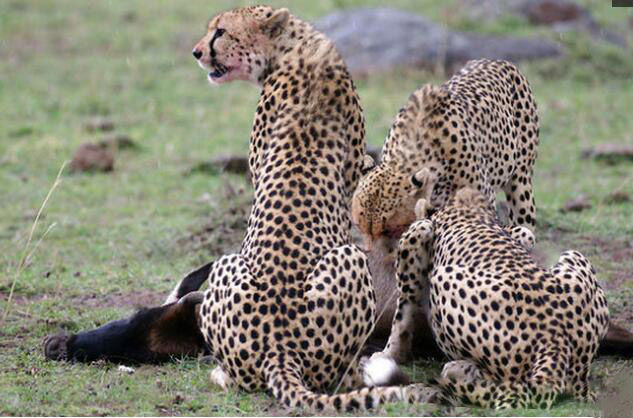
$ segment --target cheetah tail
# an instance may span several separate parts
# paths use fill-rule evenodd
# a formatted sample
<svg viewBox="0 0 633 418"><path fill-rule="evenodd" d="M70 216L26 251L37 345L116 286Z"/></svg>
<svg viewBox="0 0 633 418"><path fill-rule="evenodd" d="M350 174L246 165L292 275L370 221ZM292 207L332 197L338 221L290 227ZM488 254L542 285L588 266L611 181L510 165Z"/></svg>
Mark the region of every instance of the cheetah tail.
<svg viewBox="0 0 633 418"><path fill-rule="evenodd" d="M327 411L348 412L363 409L371 409L388 402L404 401L408 403L438 403L443 401L438 392L422 384L413 384L406 386L374 387L367 387L349 392L331 395L316 393L308 389L303 382L298 368L291 368L287 366L285 368L272 366L268 368L267 377L267 384L274 397L289 408L313 412L318 411Z"/></svg>
<svg viewBox="0 0 633 418"><path fill-rule="evenodd" d="M537 407L545 409L549 409L558 394L557 390L549 387L544 387L541 393L537 394L528 384L513 382L505 382L491 381L483 379L466 382L451 378L442 377L438 379L432 379L428 382L429 386L440 391L444 401L454 406L469 404L492 409L521 408L528 408Z"/></svg>

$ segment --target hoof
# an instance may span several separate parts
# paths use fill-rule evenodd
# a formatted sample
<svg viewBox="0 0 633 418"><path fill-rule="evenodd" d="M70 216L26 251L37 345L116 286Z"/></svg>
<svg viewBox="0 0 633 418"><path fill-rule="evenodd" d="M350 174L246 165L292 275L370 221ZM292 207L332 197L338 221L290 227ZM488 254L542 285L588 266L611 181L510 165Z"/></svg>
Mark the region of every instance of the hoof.
<svg viewBox="0 0 633 418"><path fill-rule="evenodd" d="M67 359L67 343L70 337L70 335L63 333L62 333L48 337L44 342L44 355L46 359L58 361Z"/></svg>

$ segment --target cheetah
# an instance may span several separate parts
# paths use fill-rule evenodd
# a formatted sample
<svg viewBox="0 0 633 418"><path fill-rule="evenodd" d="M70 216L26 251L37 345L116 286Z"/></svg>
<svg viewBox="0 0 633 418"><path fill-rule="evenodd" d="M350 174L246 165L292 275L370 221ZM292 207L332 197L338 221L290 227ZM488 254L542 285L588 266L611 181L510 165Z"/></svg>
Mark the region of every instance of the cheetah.
<svg viewBox="0 0 633 418"><path fill-rule="evenodd" d="M397 115L384 144L382 161L363 178L354 194L352 206L353 220L365 237L368 245L383 235L399 237L415 219L414 207L419 197L419 190L428 190L431 195L426 197L431 209L440 209L459 188L468 186L478 189L493 203L497 190L504 190L509 204L509 226L525 226L533 229L535 222L535 207L532 186L532 175L538 147L539 127L536 105L528 82L515 66L509 62L483 59L468 62L463 69L441 86L425 85L413 93ZM433 183L421 188L421 178Z"/></svg>
<svg viewBox="0 0 633 418"><path fill-rule="evenodd" d="M517 227L514 237L500 225L487 197L476 189L462 188L452 197L444 208L427 218L428 202L422 199L416 205L417 219L400 239L396 261L397 278L400 295L389 341L384 351L373 356L378 361L390 358L409 343L413 326L412 307L422 303L429 303L429 320L439 347L452 361L445 365L441 377L431 384L453 403L467 402L490 408L533 407L550 408L558 395L568 393L582 401L596 401L588 383L591 364L608 329L609 316L606 298L596 279L593 267L583 255L575 251L565 251L550 270L539 267L526 249L534 240L526 227ZM428 301L423 301L423 294L428 294Z"/></svg>

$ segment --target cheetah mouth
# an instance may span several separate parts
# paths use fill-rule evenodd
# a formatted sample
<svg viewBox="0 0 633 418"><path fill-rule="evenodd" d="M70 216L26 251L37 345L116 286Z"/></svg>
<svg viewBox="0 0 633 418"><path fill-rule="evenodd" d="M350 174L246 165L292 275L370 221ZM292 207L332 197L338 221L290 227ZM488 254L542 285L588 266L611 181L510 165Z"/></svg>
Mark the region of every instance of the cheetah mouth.
<svg viewBox="0 0 633 418"><path fill-rule="evenodd" d="M210 81L215 83L226 77L228 75L237 68L221 64L217 62L213 62L211 67L211 71L207 74Z"/></svg>
<svg viewBox="0 0 633 418"><path fill-rule="evenodd" d="M231 70L227 67L223 66L217 66L215 70L208 73L208 76L213 79L217 79L227 74Z"/></svg>

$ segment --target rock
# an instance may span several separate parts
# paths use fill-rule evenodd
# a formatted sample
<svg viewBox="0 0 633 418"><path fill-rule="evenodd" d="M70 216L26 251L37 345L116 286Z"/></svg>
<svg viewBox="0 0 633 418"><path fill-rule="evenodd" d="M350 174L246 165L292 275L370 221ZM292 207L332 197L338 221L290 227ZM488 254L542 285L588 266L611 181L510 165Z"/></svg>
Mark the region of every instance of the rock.
<svg viewBox="0 0 633 418"><path fill-rule="evenodd" d="M607 143L597 145L591 148L588 148L581 151L581 158L585 159L590 158L613 164L624 161L633 161L633 146L631 145Z"/></svg>
<svg viewBox="0 0 633 418"><path fill-rule="evenodd" d="M446 68L453 71L457 69L469 60L483 58L506 60L516 62L527 60L533 60L556 57L562 54L562 48L555 43L544 39L534 38L500 37L496 36L470 34L466 38L457 38L451 48L447 51L446 62Z"/></svg>
<svg viewBox="0 0 633 418"><path fill-rule="evenodd" d="M527 18L533 24L549 25L559 32L564 32L570 30L576 30L589 33L593 37L616 45L622 47L627 47L628 43L625 37L602 26L595 20L589 10L570 0L521 0L516 2L515 10L520 14Z"/></svg>
<svg viewBox="0 0 633 418"><path fill-rule="evenodd" d="M605 197L604 201L605 203L610 205L615 204L627 203L631 201L631 198L629 194L623 191L614 191Z"/></svg>
<svg viewBox="0 0 633 418"><path fill-rule="evenodd" d="M208 161L200 162L187 171L184 175L189 175L197 173L203 173L215 175L225 172L237 174L243 174L248 173L249 168L248 163L248 157L241 155L221 155Z"/></svg>
<svg viewBox="0 0 633 418"><path fill-rule="evenodd" d="M131 139L128 135L119 133L110 133L110 134L103 135L98 143L98 145L102 147L106 147L115 150L121 150L125 149L130 150L135 150L139 149L138 144Z"/></svg>
<svg viewBox="0 0 633 418"><path fill-rule="evenodd" d="M71 171L76 172L94 172L98 171L103 172L108 172L113 170L114 166L114 155L110 150L97 144L89 143L83 143L76 151L70 164Z"/></svg>
<svg viewBox="0 0 633 418"><path fill-rule="evenodd" d="M198 173L200 173L215 175L225 172L236 174L244 174L248 177L250 177L248 158L244 155L222 155L208 161L204 161L196 164L183 174L187 176ZM381 148L377 147L367 147L366 152L369 155L377 162L381 155Z"/></svg>
<svg viewBox="0 0 633 418"><path fill-rule="evenodd" d="M395 67L404 66L435 68L441 67L450 70L456 69L470 59L479 58L504 59L515 61L559 56L563 50L555 43L544 39L478 35L470 33L453 32L421 16L390 8L362 8L340 11L326 16L315 22L315 26L332 39L351 71L355 75L389 70Z"/></svg>
<svg viewBox="0 0 633 418"><path fill-rule="evenodd" d="M315 23L315 27L323 32L333 41L345 60L352 73L381 71L385 71L397 66L417 66L425 63L433 65L444 55L445 46L451 42L452 33L436 24L420 16L390 8L378 8L376 9L353 9L336 12L321 18Z"/></svg>
<svg viewBox="0 0 633 418"><path fill-rule="evenodd" d="M589 201L587 195L581 195L576 198L566 202L563 208L561 208L561 212L578 212L589 209L593 206Z"/></svg>
<svg viewBox="0 0 633 418"><path fill-rule="evenodd" d="M95 116L85 121L84 125L84 129L89 132L106 131L112 131L115 126L112 120L101 116Z"/></svg>
<svg viewBox="0 0 633 418"><path fill-rule="evenodd" d="M576 3L568 0L529 0L519 2L518 8L523 15L533 24L550 25L561 22L567 22L585 18L589 15L588 11Z"/></svg>

